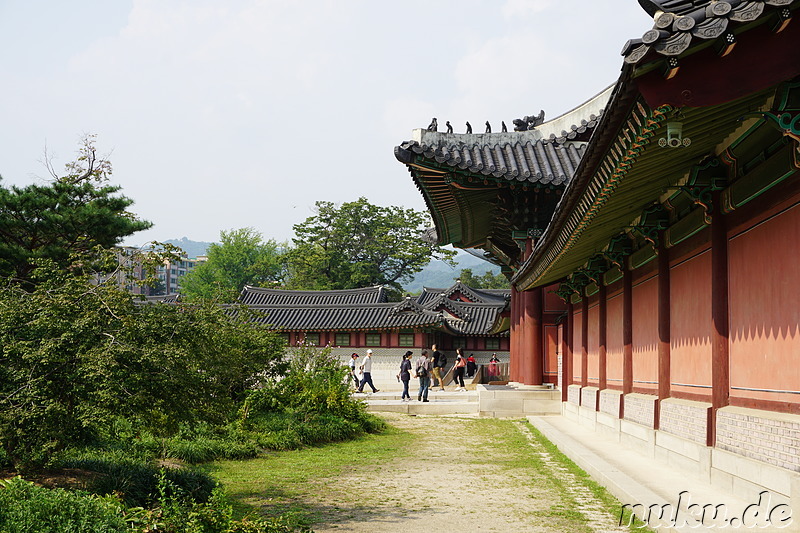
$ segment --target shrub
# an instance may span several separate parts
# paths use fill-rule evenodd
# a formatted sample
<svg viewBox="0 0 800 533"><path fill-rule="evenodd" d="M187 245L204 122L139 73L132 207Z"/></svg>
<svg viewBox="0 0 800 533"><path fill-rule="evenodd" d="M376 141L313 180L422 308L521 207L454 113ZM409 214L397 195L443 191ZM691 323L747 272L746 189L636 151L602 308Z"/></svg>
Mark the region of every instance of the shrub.
<svg viewBox="0 0 800 533"><path fill-rule="evenodd" d="M55 533L68 532L72 533L121 532L130 531L122 514L123 507L115 497L100 497L80 492L73 492L62 489L48 489L37 486L20 478L16 478L8 481L0 482L0 531L7 533Z"/></svg>
<svg viewBox="0 0 800 533"><path fill-rule="evenodd" d="M129 457L118 451L109 452L85 450L81 452L74 452L72 456L61 460L58 465L65 468L78 468L99 474L89 481L87 488L90 492L102 495L115 493L121 495L127 506L146 506L156 499L158 486L159 472L163 470L164 474L171 484L194 501L207 502L215 485L214 479L208 474L189 468L175 468L163 469L149 462Z"/></svg>

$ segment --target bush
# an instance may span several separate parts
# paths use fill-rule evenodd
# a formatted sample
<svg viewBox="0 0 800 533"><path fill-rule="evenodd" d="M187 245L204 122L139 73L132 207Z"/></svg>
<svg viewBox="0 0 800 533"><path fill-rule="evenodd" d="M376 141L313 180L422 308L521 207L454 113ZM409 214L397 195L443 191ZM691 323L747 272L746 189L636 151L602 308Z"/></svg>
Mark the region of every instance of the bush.
<svg viewBox="0 0 800 533"><path fill-rule="evenodd" d="M130 457L121 452L84 451L72 453L71 457L63 458L58 465L65 468L76 468L99 474L89 481L87 490L98 495L119 494L127 506L145 506L151 504L157 496L159 474L162 470L167 480L193 501L207 502L216 483L210 475L190 468L175 468L163 469L149 462Z"/></svg>
<svg viewBox="0 0 800 533"><path fill-rule="evenodd" d="M68 532L72 533L123 532L130 531L122 514L123 508L120 502L114 497L100 497L80 492L73 492L62 489L48 489L39 487L20 478L16 478L8 481L0 482L0 531L7 533L55 533Z"/></svg>

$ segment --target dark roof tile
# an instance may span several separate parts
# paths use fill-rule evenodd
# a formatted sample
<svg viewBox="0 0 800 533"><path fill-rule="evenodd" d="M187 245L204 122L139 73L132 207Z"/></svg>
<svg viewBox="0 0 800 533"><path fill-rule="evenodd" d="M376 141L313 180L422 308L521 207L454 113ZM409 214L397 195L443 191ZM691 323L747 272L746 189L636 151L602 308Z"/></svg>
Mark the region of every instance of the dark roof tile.
<svg viewBox="0 0 800 533"><path fill-rule="evenodd" d="M328 304L335 305L366 303L378 303L387 301L386 290L381 286L376 286L357 289L318 291L300 291L262 288L246 286L243 290L239 300L240 303L248 305L324 305Z"/></svg>
<svg viewBox="0 0 800 533"><path fill-rule="evenodd" d="M721 38L730 30L731 24L747 24L778 10L797 5L800 0L771 0L755 1L743 0L640 0L640 4L654 17L654 27L643 34L642 38L629 40L623 48L622 54L626 63L635 64L654 54L670 57L679 55L687 50L695 40L709 40Z"/></svg>

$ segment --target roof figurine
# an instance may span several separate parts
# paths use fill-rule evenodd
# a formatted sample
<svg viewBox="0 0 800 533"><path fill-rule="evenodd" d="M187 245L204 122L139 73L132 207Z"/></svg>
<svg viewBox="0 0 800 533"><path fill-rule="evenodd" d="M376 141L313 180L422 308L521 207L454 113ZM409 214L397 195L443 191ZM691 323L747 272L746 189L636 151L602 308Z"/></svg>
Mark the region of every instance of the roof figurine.
<svg viewBox="0 0 800 533"><path fill-rule="evenodd" d="M521 119L514 119L513 122L515 126L515 131L522 131L533 130L544 122L545 114L544 110L540 110L539 114L535 116L526 116Z"/></svg>
<svg viewBox="0 0 800 533"><path fill-rule="evenodd" d="M438 118L434 117L431 122L429 126L427 127L427 131L436 132L438 131L438 124L437 119Z"/></svg>
<svg viewBox="0 0 800 533"><path fill-rule="evenodd" d="M489 121L487 120L485 123L486 128L485 133L491 133L491 126Z"/></svg>
<svg viewBox="0 0 800 533"><path fill-rule="evenodd" d="M452 134L453 133L453 129L452 126L449 121L446 121L446 125L447 129L446 133L448 134Z"/></svg>
<svg viewBox="0 0 800 533"><path fill-rule="evenodd" d="M504 133L508 132L507 126L506 125L504 121L502 121L501 124L501 131Z"/></svg>
<svg viewBox="0 0 800 533"><path fill-rule="evenodd" d="M466 125L466 134L472 134L472 127L471 125L467 120Z"/></svg>

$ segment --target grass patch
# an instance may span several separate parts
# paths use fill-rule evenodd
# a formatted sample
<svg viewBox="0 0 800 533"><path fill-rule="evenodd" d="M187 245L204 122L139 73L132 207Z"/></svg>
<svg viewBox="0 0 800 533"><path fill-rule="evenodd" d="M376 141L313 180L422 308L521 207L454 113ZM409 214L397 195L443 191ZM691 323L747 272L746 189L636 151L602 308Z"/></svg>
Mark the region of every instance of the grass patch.
<svg viewBox="0 0 800 533"><path fill-rule="evenodd" d="M604 510L622 524L630 523L630 530L647 532L652 530L645 527L644 523L634 516L631 524L631 510L625 509L621 521L619 516L623 505L600 484L596 482L584 471L569 458L565 455L536 428L526 420L525 423L532 434L539 444L544 447L552 457L571 473L579 479L580 483L589 489L593 495L601 504ZM566 509L554 509L556 513L562 516ZM553 480L560 485L561 481Z"/></svg>
<svg viewBox="0 0 800 533"><path fill-rule="evenodd" d="M415 438L413 434L389 426L382 433L364 435L354 440L288 451L272 452L260 457L244 461L224 460L205 465L204 470L221 481L238 517L256 512L267 517L284 516L294 527L309 527L326 516L337 512L336 506L328 506L315 502L326 490L326 480L346 472L361 470L370 471L394 459L414 453L410 446Z"/></svg>

